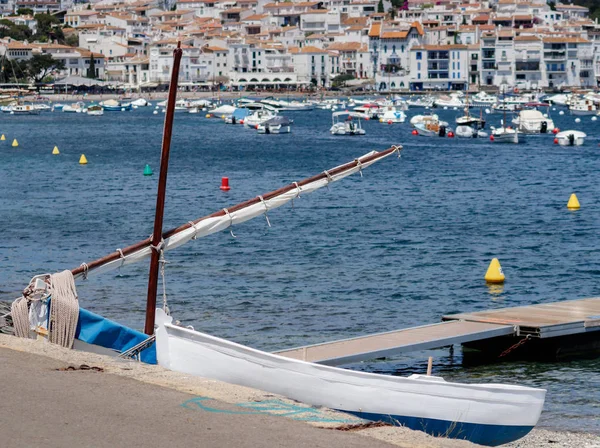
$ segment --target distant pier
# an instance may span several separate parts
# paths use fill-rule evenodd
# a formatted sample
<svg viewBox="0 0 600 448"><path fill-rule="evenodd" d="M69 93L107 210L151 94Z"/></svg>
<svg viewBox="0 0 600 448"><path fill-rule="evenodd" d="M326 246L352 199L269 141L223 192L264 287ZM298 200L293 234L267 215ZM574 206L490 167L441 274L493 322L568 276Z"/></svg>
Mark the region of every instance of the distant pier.
<svg viewBox="0 0 600 448"><path fill-rule="evenodd" d="M329 365L339 365L379 358L395 356L407 352L451 346L458 344L477 350L483 357L494 359L501 357L525 357L529 359L558 359L600 352L600 298L593 298L458 314L444 316L441 323L410 328L306 346L277 352L281 356Z"/></svg>

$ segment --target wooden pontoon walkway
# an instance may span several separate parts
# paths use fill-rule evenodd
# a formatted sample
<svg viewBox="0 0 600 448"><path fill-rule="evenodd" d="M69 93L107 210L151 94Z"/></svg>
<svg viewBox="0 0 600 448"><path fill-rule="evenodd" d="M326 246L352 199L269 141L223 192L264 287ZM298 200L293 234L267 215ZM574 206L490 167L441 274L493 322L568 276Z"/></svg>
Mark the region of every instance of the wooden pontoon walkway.
<svg viewBox="0 0 600 448"><path fill-rule="evenodd" d="M422 350L494 338L500 336L528 336L540 338L547 338L578 334L600 330L600 298L591 298L578 300L444 316L442 323L411 328L296 348L278 352L282 356L329 365L338 365L365 360L396 355L411 351Z"/></svg>

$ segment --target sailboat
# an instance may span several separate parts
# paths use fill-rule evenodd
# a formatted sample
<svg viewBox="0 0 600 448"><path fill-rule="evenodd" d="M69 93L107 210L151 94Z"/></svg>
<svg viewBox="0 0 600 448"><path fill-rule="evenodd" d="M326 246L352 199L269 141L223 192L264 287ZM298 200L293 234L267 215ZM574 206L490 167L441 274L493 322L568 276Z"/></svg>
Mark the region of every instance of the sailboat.
<svg viewBox="0 0 600 448"><path fill-rule="evenodd" d="M519 135L517 130L511 127L506 125L506 108L503 108L503 114L502 127L498 128L492 127L492 131L490 137L490 141L497 143L510 143L519 144ZM505 100L505 97L502 98Z"/></svg>
<svg viewBox="0 0 600 448"><path fill-rule="evenodd" d="M152 237L69 271L35 277L12 308L16 334L28 337L32 315L35 333L45 324L49 341L60 340L65 347L73 344L72 338L83 338L91 346L118 348L122 356L155 351L158 363L168 369L258 388L318 406L327 406L371 420L403 425L432 434L465 439L492 446L506 443L524 436L536 425L542 410L546 391L542 389L503 384L465 384L446 382L442 377L415 375L405 378L348 370L294 359L253 349L213 336L175 325L166 311L167 307L155 309L160 264L166 252L192 240L221 231L267 213L292 201L302 195L327 186L352 174L360 173L370 165L402 150L402 146L394 146L384 151L373 151L353 161L188 223L164 233L162 227L170 145L179 70L182 52L179 46L174 52L173 70L165 121L154 230ZM135 263L151 257L146 315L145 338L139 342L140 334L79 308L77 301L74 281ZM62 320L54 309L59 304L63 314L70 315ZM52 319L43 318L43 306ZM125 329L131 337L123 344ZM35 306L35 313L28 313Z"/></svg>
<svg viewBox="0 0 600 448"><path fill-rule="evenodd" d="M467 138L480 137L487 137L487 134L483 130L486 123L480 109L480 118L471 116L469 111L468 90L467 88L466 95L465 106L464 111L465 115L461 117L457 117L456 120L457 127L454 133L459 137Z"/></svg>

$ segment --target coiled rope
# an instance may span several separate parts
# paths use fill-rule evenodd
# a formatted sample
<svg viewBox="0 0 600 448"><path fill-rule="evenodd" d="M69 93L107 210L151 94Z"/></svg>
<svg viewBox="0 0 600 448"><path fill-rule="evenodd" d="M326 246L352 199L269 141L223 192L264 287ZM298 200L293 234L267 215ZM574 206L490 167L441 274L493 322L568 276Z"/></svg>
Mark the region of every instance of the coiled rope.
<svg viewBox="0 0 600 448"><path fill-rule="evenodd" d="M51 301L50 312L49 335L49 341L67 348L72 348L79 315L79 304L73 275L69 269L64 271L50 276L50 283Z"/></svg>

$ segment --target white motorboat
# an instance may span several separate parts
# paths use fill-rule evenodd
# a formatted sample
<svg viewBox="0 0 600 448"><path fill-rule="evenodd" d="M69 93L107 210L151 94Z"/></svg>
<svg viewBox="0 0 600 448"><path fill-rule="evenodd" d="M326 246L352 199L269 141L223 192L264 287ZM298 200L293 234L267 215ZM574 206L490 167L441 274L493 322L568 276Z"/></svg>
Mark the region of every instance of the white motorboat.
<svg viewBox="0 0 600 448"><path fill-rule="evenodd" d="M146 99L142 98L138 98L138 99L132 101L131 104L132 106L143 107L149 106L150 104Z"/></svg>
<svg viewBox="0 0 600 448"><path fill-rule="evenodd" d="M208 111L209 114L213 115L218 117L231 115L236 109L236 107L232 105L222 105L214 109Z"/></svg>
<svg viewBox="0 0 600 448"><path fill-rule="evenodd" d="M416 127L419 123L435 121L437 122L441 125L448 127L450 123L440 120L439 121L439 116L436 114L423 114L421 115L417 115L413 116L410 120L410 123L412 127Z"/></svg>
<svg viewBox="0 0 600 448"><path fill-rule="evenodd" d="M292 121L288 118L283 116L278 115L256 126L259 134L277 134L290 133Z"/></svg>
<svg viewBox="0 0 600 448"><path fill-rule="evenodd" d="M257 128L257 126L267 121L276 116L276 112L274 112L268 109L261 109L255 110L252 114L244 118L244 127Z"/></svg>
<svg viewBox="0 0 600 448"><path fill-rule="evenodd" d="M371 118L377 118L385 112L383 106L377 103L369 103L356 106L353 111L361 113Z"/></svg>
<svg viewBox="0 0 600 448"><path fill-rule="evenodd" d="M516 144L519 143L519 135L516 129L509 127L502 127L498 128L492 128L491 134L490 136L490 140L495 143L512 143Z"/></svg>
<svg viewBox="0 0 600 448"><path fill-rule="evenodd" d="M444 107L451 108L455 107L460 108L465 107L465 104L460 97L462 95L459 93L453 93L449 95L443 95L436 99L434 104L438 107Z"/></svg>
<svg viewBox="0 0 600 448"><path fill-rule="evenodd" d="M584 141L587 136L584 132L573 130L568 130L557 133L555 137L559 145L564 146L579 146L583 145Z"/></svg>
<svg viewBox="0 0 600 448"><path fill-rule="evenodd" d="M545 97L544 100L552 104L563 106L567 105L570 101L571 97L571 94L555 94L557 95L553 95Z"/></svg>
<svg viewBox="0 0 600 448"><path fill-rule="evenodd" d="M433 98L429 96L419 96L417 97L412 97L407 100L406 101L408 107L425 107L430 108L434 106L434 98Z"/></svg>
<svg viewBox="0 0 600 448"><path fill-rule="evenodd" d="M446 382L442 377L419 375L401 377L356 371L298 360L254 349L223 339L172 324L172 318L157 308L156 313L156 348L158 364L165 368L186 374L232 383L281 395L310 405L327 407L371 420L392 423L439 436L467 439L475 443L496 446L525 436L537 423L543 407L546 391L542 389L503 384L469 384Z"/></svg>
<svg viewBox="0 0 600 448"><path fill-rule="evenodd" d="M585 116L590 115L594 115L598 114L598 108L592 100L588 99L583 99L579 98L577 99L573 98L569 104L569 109L572 115Z"/></svg>
<svg viewBox="0 0 600 448"><path fill-rule="evenodd" d="M512 113L520 111L522 108L522 106L518 104L515 104L503 102L499 102L491 106L490 111L490 113L506 113L504 112Z"/></svg>
<svg viewBox="0 0 600 448"><path fill-rule="evenodd" d="M549 117L545 116L539 110L521 110L517 118L513 119L513 122L517 127L518 132L526 134L543 134L554 131L555 127L553 120Z"/></svg>
<svg viewBox="0 0 600 448"><path fill-rule="evenodd" d="M387 124L396 123L403 123L406 119L406 114L402 111L395 108L396 107L388 106L384 109L384 114L380 116L379 121L383 123L389 123Z"/></svg>
<svg viewBox="0 0 600 448"><path fill-rule="evenodd" d="M78 102L68 105L64 105L62 109L62 112L67 113L80 113L84 112L85 106L86 105L82 102Z"/></svg>
<svg viewBox="0 0 600 448"><path fill-rule="evenodd" d="M469 106L474 107L491 107L498 102L498 97L494 95L490 95L483 91L482 91L472 96L469 102Z"/></svg>
<svg viewBox="0 0 600 448"><path fill-rule="evenodd" d="M468 125L460 125L456 127L454 132L457 137L466 138L484 138L488 136L488 134L482 130L478 130Z"/></svg>
<svg viewBox="0 0 600 448"><path fill-rule="evenodd" d="M37 104L33 104L33 107L41 112L48 112L52 110L52 107L47 104L41 103L35 103Z"/></svg>
<svg viewBox="0 0 600 448"><path fill-rule="evenodd" d="M452 130L448 128L446 124L435 119L430 118L421 121L415 124L414 126L417 131L419 136L424 136L431 137L435 136L442 137L446 137L449 132Z"/></svg>
<svg viewBox="0 0 600 448"><path fill-rule="evenodd" d="M9 107L11 107L10 113L16 115L39 115L41 111L30 104L19 104L15 105Z"/></svg>
<svg viewBox="0 0 600 448"><path fill-rule="evenodd" d="M104 113L103 107L100 105L94 104L87 107L87 115L94 116L102 116Z"/></svg>
<svg viewBox="0 0 600 448"><path fill-rule="evenodd" d="M332 113L332 126L329 131L333 135L365 135L366 133L361 124L361 119L370 119L367 115L357 112L340 111Z"/></svg>

